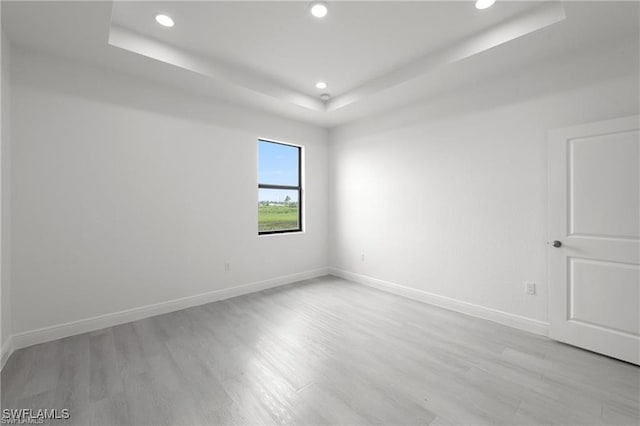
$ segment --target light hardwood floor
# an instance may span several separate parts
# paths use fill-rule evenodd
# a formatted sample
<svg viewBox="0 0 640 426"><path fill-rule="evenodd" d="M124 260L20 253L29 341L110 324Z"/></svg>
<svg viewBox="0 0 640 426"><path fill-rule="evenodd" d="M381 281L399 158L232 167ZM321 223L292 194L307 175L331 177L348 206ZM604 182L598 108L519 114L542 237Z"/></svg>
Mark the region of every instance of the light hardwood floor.
<svg viewBox="0 0 640 426"><path fill-rule="evenodd" d="M333 277L324 277L26 348L13 353L2 373L2 408L69 408L73 424L372 424L639 424L640 371L638 367L490 322L405 299Z"/></svg>

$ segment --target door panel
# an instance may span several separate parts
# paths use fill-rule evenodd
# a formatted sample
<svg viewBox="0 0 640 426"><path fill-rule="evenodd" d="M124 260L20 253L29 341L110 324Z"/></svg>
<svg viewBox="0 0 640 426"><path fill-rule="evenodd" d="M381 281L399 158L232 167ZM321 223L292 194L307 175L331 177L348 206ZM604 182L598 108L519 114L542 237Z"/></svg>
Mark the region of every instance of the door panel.
<svg viewBox="0 0 640 426"><path fill-rule="evenodd" d="M640 359L640 116L634 116L551 131L549 135L549 242L556 240L563 242L558 248L549 245L550 323L550 336L555 339L638 364Z"/></svg>
<svg viewBox="0 0 640 426"><path fill-rule="evenodd" d="M638 284L640 277L638 265L570 258L569 273L569 320L581 322L599 326L603 328L631 334L638 335L640 326L639 305L639 288Z"/></svg>
<svg viewBox="0 0 640 426"><path fill-rule="evenodd" d="M640 237L640 228L638 220L640 216L640 180L638 164L639 149L638 145L639 131L634 131L600 135L594 137L578 138L569 141L569 179L570 227L571 235L578 235L636 239Z"/></svg>

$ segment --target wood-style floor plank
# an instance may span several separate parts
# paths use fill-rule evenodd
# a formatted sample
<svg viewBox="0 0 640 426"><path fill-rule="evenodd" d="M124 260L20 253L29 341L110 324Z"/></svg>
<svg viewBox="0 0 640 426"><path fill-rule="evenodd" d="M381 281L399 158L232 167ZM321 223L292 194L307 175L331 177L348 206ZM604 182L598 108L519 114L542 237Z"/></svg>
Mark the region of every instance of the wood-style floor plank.
<svg viewBox="0 0 640 426"><path fill-rule="evenodd" d="M640 368L532 334L413 301L329 276L150 318L22 349L12 354L1 374L2 408L69 408L72 418L50 423L83 425L264 424L429 424L433 425L484 424L593 424L640 425Z"/></svg>

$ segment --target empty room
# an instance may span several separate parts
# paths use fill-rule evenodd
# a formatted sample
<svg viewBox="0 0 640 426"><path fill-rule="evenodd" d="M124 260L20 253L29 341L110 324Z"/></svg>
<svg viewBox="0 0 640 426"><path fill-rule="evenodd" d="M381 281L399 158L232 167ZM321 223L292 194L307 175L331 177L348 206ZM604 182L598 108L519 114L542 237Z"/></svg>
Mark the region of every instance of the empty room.
<svg viewBox="0 0 640 426"><path fill-rule="evenodd" d="M495 0L429 1L1 1L0 275L0 424L106 425L640 425L640 1L517 1Z"/></svg>

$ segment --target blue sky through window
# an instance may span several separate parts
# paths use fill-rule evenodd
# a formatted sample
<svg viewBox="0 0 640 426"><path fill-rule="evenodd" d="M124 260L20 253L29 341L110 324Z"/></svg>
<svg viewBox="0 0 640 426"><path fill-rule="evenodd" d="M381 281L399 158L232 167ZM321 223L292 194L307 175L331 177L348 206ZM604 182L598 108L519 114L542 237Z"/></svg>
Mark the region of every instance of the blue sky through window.
<svg viewBox="0 0 640 426"><path fill-rule="evenodd" d="M258 183L266 184L296 186L298 185L298 148L281 144L259 141L259 168Z"/></svg>
<svg viewBox="0 0 640 426"><path fill-rule="evenodd" d="M258 141L258 183L264 184L298 186L298 148L291 146L263 141ZM259 201L270 201L283 202L286 196L290 197L291 201L296 202L298 197L297 191L287 190L265 189L259 189Z"/></svg>

